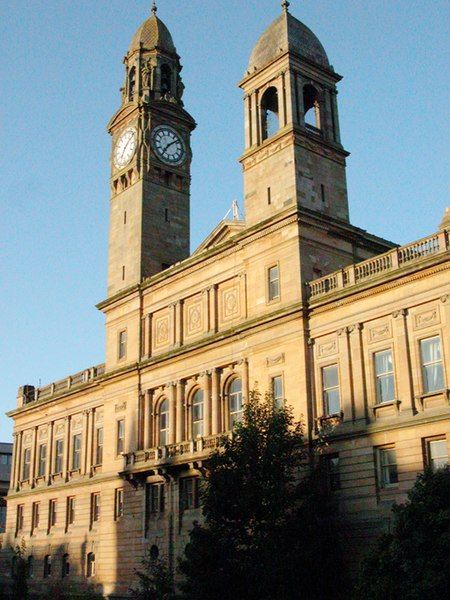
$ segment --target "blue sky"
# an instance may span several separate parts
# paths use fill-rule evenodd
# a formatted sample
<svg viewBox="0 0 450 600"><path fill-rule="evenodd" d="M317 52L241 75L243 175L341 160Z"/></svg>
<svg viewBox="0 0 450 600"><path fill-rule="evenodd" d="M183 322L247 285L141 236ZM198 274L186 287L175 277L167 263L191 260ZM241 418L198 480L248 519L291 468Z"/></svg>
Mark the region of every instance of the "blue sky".
<svg viewBox="0 0 450 600"><path fill-rule="evenodd" d="M105 127L119 105L119 91L123 78L122 59L135 30L150 12L150 0L44 0L4 0L0 1L2 98L1 105L0 266L2 293L0 297L0 440L8 441L13 425L2 413L14 407L17 387L24 384L44 384L104 361L103 315L93 306L105 297L109 190L108 186L110 141ZM447 0L291 0L291 12L310 27L321 40L336 71L344 76L338 97L343 145L352 153L347 164L352 223L403 244L435 231L448 201L447 183L449 6ZM235 86L244 73L253 44L281 10L279 0L159 0L159 15L171 31L184 67L185 105L199 123L193 139L192 244L193 250L224 216L234 199L242 199L242 177L237 159L243 148L242 92Z"/></svg>

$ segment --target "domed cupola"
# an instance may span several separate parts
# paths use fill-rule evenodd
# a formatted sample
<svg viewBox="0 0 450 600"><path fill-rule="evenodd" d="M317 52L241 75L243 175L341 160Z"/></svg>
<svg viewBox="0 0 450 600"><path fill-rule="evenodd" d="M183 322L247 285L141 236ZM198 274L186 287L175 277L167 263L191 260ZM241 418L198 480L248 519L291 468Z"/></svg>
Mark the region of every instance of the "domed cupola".
<svg viewBox="0 0 450 600"><path fill-rule="evenodd" d="M329 70L330 67L327 55L321 43L314 33L288 11L289 2L283 2L283 13L272 23L262 35L253 49L250 59L248 69L249 74L266 66L285 52L289 52Z"/></svg>
<svg viewBox="0 0 450 600"><path fill-rule="evenodd" d="M138 28L131 42L128 53L129 55L141 48L148 51L157 49L170 54L176 54L176 49L171 34L166 26L156 15L155 6L152 11L152 15Z"/></svg>

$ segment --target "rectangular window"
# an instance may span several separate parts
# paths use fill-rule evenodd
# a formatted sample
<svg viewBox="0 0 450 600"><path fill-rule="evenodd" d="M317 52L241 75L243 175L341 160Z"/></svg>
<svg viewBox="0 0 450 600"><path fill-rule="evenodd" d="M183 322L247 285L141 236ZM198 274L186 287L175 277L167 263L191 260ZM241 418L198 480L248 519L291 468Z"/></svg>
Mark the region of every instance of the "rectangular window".
<svg viewBox="0 0 450 600"><path fill-rule="evenodd" d="M445 387L444 382L444 375L441 348L441 343L440 339L437 335L436 337L425 339L420 342L422 365L423 387L425 393L442 390Z"/></svg>
<svg viewBox="0 0 450 600"><path fill-rule="evenodd" d="M392 354L392 350L384 350L386 351L381 351L374 354L374 358L376 381L376 391L377 403L381 403L395 400L395 389L393 363Z"/></svg>
<svg viewBox="0 0 450 600"><path fill-rule="evenodd" d="M117 520L123 516L124 512L124 492L123 488L119 488L115 490L115 519Z"/></svg>
<svg viewBox="0 0 450 600"><path fill-rule="evenodd" d="M45 476L46 466L47 444L42 444L39 446L38 459L38 471L37 476L40 477Z"/></svg>
<svg viewBox="0 0 450 600"><path fill-rule="evenodd" d="M322 369L322 385L324 406L325 414L329 416L332 415L336 415L340 413L340 395L339 386L338 365L331 365Z"/></svg>
<svg viewBox="0 0 450 600"><path fill-rule="evenodd" d="M124 331L119 332L118 341L118 359L120 360L126 357L127 341L127 333L124 329Z"/></svg>
<svg viewBox="0 0 450 600"><path fill-rule="evenodd" d="M43 577L45 578L49 578L51 575L51 568L52 564L51 557L50 555L46 555L44 559L44 566Z"/></svg>
<svg viewBox="0 0 450 600"><path fill-rule="evenodd" d="M30 475L31 452L31 448L25 448L23 454L22 478L24 481L29 479Z"/></svg>
<svg viewBox="0 0 450 600"><path fill-rule="evenodd" d="M55 474L62 473L63 469L64 444L64 440L62 439L57 439L55 443L55 461L54 470Z"/></svg>
<svg viewBox="0 0 450 600"><path fill-rule="evenodd" d="M426 457L428 466L431 467L432 471L434 472L441 468L442 468L449 464L448 451L447 441L445 437L430 439L426 441Z"/></svg>
<svg viewBox="0 0 450 600"><path fill-rule="evenodd" d="M72 440L72 470L76 470L80 469L81 463L81 434L74 434Z"/></svg>
<svg viewBox="0 0 450 600"><path fill-rule="evenodd" d="M268 296L270 302L280 297L279 273L279 269L278 264L274 266L269 268L268 271Z"/></svg>
<svg viewBox="0 0 450 600"><path fill-rule="evenodd" d="M49 501L49 511L48 528L49 530L56 525L57 513L57 501L56 499L52 499L50 500Z"/></svg>
<svg viewBox="0 0 450 600"><path fill-rule="evenodd" d="M16 520L16 532L20 532L23 531L24 523L24 505L18 505L17 507Z"/></svg>
<svg viewBox="0 0 450 600"><path fill-rule="evenodd" d="M31 533L33 534L35 530L39 527L40 511L40 503L35 501L32 505L32 523L31 527L32 531Z"/></svg>
<svg viewBox="0 0 450 600"><path fill-rule="evenodd" d="M66 519L67 527L73 524L74 524L75 518L76 501L75 497L68 497L67 500L67 512Z"/></svg>
<svg viewBox="0 0 450 600"><path fill-rule="evenodd" d="M87 558L87 563L86 574L87 578L95 576L96 571L95 558L95 554L91 552L92 553L88 553Z"/></svg>
<svg viewBox="0 0 450 600"><path fill-rule="evenodd" d="M398 482L398 473L395 448L391 447L385 448L377 448L377 462L380 487L387 488L396 485Z"/></svg>
<svg viewBox="0 0 450 600"><path fill-rule="evenodd" d="M336 453L332 454L328 454L322 457L323 461L324 470L324 474L326 478L326 482L327 486L330 491L335 491L341 489L340 474L339 454Z"/></svg>
<svg viewBox="0 0 450 600"><path fill-rule="evenodd" d="M180 510L187 510L194 509L199 507L199 482L198 478L191 477L189 478L184 478L180 479Z"/></svg>
<svg viewBox="0 0 450 600"><path fill-rule="evenodd" d="M100 520L100 493L96 492L91 494L91 527Z"/></svg>
<svg viewBox="0 0 450 600"><path fill-rule="evenodd" d="M0 465L7 465L7 466L11 465L11 455L9 454L2 454L4 453L0 454Z"/></svg>
<svg viewBox="0 0 450 600"><path fill-rule="evenodd" d="M276 376L272 378L272 392L274 404L277 408L282 408L284 405L283 379L282 376Z"/></svg>
<svg viewBox="0 0 450 600"><path fill-rule="evenodd" d="M124 452L125 442L125 421L126 420L122 419L118 421L117 422L117 429L116 450L116 454L119 455L123 453Z"/></svg>
<svg viewBox="0 0 450 600"><path fill-rule="evenodd" d="M165 508L165 486L162 482L157 484L148 484L147 489L147 510L148 514L156 514L164 512Z"/></svg>
<svg viewBox="0 0 450 600"><path fill-rule="evenodd" d="M103 427L101 427L96 429L96 435L95 440L96 438L95 460L95 464L98 465L102 465L103 461Z"/></svg>

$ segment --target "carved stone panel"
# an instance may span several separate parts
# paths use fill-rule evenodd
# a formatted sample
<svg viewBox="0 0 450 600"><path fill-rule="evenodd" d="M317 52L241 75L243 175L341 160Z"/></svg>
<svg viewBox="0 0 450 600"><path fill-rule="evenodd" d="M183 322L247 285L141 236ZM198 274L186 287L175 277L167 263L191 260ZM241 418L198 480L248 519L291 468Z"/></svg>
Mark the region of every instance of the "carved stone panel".
<svg viewBox="0 0 450 600"><path fill-rule="evenodd" d="M439 307L435 305L435 307L420 311L415 314L413 318L413 325L415 330L423 329L424 328L435 325L440 323Z"/></svg>
<svg viewBox="0 0 450 600"><path fill-rule="evenodd" d="M155 313L153 320L153 333L152 337L153 343L153 350L157 351L169 347L171 343L171 335L173 326L169 307L159 312Z"/></svg>
<svg viewBox="0 0 450 600"><path fill-rule="evenodd" d="M321 358L334 355L338 353L338 342L337 338L328 338L330 339L323 340L317 344L317 354L319 358Z"/></svg>
<svg viewBox="0 0 450 600"><path fill-rule="evenodd" d="M72 417L71 423L72 431L80 431L82 428L83 423L83 419L81 414L77 414Z"/></svg>
<svg viewBox="0 0 450 600"><path fill-rule="evenodd" d="M184 336L186 340L202 334L205 328L205 320L203 296L199 294L184 301Z"/></svg>
<svg viewBox="0 0 450 600"><path fill-rule="evenodd" d="M380 323L376 325L369 326L368 331L368 339L369 343L375 343L379 341L392 338L392 330L390 321L385 323Z"/></svg>
<svg viewBox="0 0 450 600"><path fill-rule="evenodd" d="M219 327L223 329L229 326L233 322L240 319L244 316L243 311L244 285L244 278L237 277L220 285L218 290L219 304Z"/></svg>

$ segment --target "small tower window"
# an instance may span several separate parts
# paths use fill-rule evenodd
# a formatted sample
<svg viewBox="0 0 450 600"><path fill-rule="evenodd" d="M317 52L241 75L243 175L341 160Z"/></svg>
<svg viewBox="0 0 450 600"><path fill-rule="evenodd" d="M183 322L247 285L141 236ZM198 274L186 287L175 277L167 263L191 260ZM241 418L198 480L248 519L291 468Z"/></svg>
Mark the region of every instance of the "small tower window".
<svg viewBox="0 0 450 600"><path fill-rule="evenodd" d="M136 85L136 72L135 67L132 67L129 73L128 92L128 97L130 101L132 101L134 96Z"/></svg>
<svg viewBox="0 0 450 600"><path fill-rule="evenodd" d="M161 92L164 96L167 92L171 92L172 86L172 71L168 64L164 64L161 68Z"/></svg>
<svg viewBox="0 0 450 600"><path fill-rule="evenodd" d="M304 86L303 91L304 111L305 123L308 128L308 126L321 130L321 113L319 99L319 94L317 90L314 86L307 84L309 85Z"/></svg>
<svg viewBox="0 0 450 600"><path fill-rule="evenodd" d="M276 87L269 87L264 93L261 100L261 113L262 135L262 139L263 141L274 135L279 129L279 112L278 93Z"/></svg>

